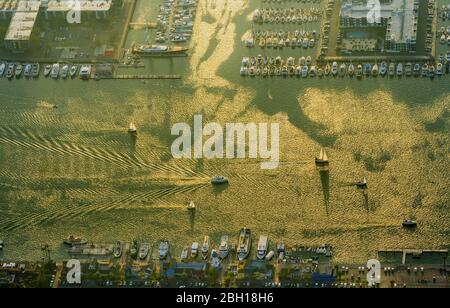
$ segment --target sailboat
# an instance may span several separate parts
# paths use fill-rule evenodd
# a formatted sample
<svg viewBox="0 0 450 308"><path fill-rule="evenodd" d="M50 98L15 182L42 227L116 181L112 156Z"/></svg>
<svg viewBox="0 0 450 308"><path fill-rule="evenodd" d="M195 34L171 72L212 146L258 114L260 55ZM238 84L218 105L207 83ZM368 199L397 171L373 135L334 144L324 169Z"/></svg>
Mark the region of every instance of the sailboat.
<svg viewBox="0 0 450 308"><path fill-rule="evenodd" d="M329 164L329 160L326 151L322 148L320 152L319 157L317 157L315 158L315 162L317 166L327 166Z"/></svg>
<svg viewBox="0 0 450 308"><path fill-rule="evenodd" d="M130 125L128 129L128 133L133 134L137 134L137 129L134 123L130 123Z"/></svg>
<svg viewBox="0 0 450 308"><path fill-rule="evenodd" d="M189 211L190 210L194 210L196 207L195 203L192 201L191 200L188 206Z"/></svg>
<svg viewBox="0 0 450 308"><path fill-rule="evenodd" d="M367 179L364 177L361 181L357 182L356 185L358 189L367 189L368 185L367 187Z"/></svg>

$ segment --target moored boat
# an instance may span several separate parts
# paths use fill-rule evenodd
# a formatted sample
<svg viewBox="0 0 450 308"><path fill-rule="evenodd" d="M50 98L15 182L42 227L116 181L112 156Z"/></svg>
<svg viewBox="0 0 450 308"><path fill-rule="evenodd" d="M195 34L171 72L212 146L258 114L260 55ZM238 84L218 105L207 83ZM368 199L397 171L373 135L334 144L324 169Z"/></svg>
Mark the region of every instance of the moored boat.
<svg viewBox="0 0 450 308"><path fill-rule="evenodd" d="M164 240L160 242L159 249L159 257L162 261L164 259L168 256L169 250L169 242Z"/></svg>
<svg viewBox="0 0 450 308"><path fill-rule="evenodd" d="M219 249L219 256L221 259L225 259L228 255L229 251L228 242L228 236L225 235L221 237Z"/></svg>
<svg viewBox="0 0 450 308"><path fill-rule="evenodd" d="M45 65L44 70L44 75L45 77L49 77L50 74L52 69L52 66L48 64L49 65Z"/></svg>
<svg viewBox="0 0 450 308"><path fill-rule="evenodd" d="M132 47L132 52L143 56L160 56L178 54L182 54L189 50L187 48L179 46L157 45L136 45Z"/></svg>
<svg viewBox="0 0 450 308"><path fill-rule="evenodd" d="M113 249L113 256L116 258L120 258L122 254L123 249L122 248L122 244L119 240L115 245Z"/></svg>
<svg viewBox="0 0 450 308"><path fill-rule="evenodd" d="M239 234L238 246L237 257L239 261L241 261L245 260L248 256L250 252L252 242L251 231L250 229L243 227L245 228L242 228Z"/></svg>
<svg viewBox="0 0 450 308"><path fill-rule="evenodd" d="M267 252L268 246L268 237L263 235L261 235L259 239L257 251L257 258L261 260L265 258Z"/></svg>
<svg viewBox="0 0 450 308"><path fill-rule="evenodd" d="M203 241L202 248L202 257L205 261L207 258L209 253L210 247L210 240L209 236L205 236Z"/></svg>
<svg viewBox="0 0 450 308"><path fill-rule="evenodd" d="M139 259L144 260L148 257L150 250L150 244L148 243L142 243L140 248L139 249Z"/></svg>
<svg viewBox="0 0 450 308"><path fill-rule="evenodd" d="M69 237L64 240L64 244L71 246L79 246L87 244L87 241L79 237L78 237L71 235Z"/></svg>
<svg viewBox="0 0 450 308"><path fill-rule="evenodd" d="M78 65L75 64L71 66L69 75L70 75L71 78L74 78L76 75L78 71Z"/></svg>

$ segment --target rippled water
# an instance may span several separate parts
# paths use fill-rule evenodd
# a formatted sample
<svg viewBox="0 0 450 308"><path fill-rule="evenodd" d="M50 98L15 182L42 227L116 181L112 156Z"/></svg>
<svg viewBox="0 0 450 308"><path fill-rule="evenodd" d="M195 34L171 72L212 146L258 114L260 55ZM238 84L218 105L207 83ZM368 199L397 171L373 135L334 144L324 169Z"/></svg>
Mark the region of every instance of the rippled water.
<svg viewBox="0 0 450 308"><path fill-rule="evenodd" d="M182 81L116 81L84 82L77 80L0 80L0 237L6 242L3 258L39 259L43 256L39 247L48 242L55 258L65 257L61 239L71 234L102 242L137 238L155 242L164 237L181 247L208 234L217 242L223 233L236 237L238 230L245 225L256 235L269 234L272 244L278 241L307 244L331 243L335 246L337 261L365 260L381 248L440 248L449 246L449 160L450 150L449 135L450 79L395 79L381 78L359 81L348 79L244 79L239 76L241 56L257 54L261 50L245 48L240 40L250 28L249 15L259 1L201 1L200 10L206 14L198 19L192 55L188 58L145 60L147 72L183 74ZM170 153L170 127L177 122L192 123L193 115L200 113L207 122L275 122L281 125L281 166L273 171L261 170L257 160L174 160ZM322 146L327 148L331 161L329 174L317 172L313 161ZM216 174L229 176L231 185L222 189L212 188L208 181ZM415 231L409 232L400 227L401 220L414 216L421 226ZM141 2L135 20L155 15L154 7ZM353 183L364 176L369 179L368 195L355 190ZM151 34L141 31L130 32L129 42L141 41ZM136 140L126 133L129 122L135 122L140 132ZM185 206L192 199L197 205L195 217L189 215ZM282 51L284 57L305 55L296 49Z"/></svg>

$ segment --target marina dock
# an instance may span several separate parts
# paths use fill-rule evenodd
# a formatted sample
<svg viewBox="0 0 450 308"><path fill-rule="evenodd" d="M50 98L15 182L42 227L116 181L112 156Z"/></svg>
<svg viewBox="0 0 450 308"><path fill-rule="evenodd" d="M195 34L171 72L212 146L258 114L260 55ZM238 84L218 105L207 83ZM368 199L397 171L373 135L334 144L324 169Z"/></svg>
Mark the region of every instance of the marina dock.
<svg viewBox="0 0 450 308"><path fill-rule="evenodd" d="M97 79L95 80L102 79L109 79L107 80L116 79L120 80L129 79L143 80L156 79L182 79L181 75L113 75L115 76L96 77L92 77L92 79Z"/></svg>

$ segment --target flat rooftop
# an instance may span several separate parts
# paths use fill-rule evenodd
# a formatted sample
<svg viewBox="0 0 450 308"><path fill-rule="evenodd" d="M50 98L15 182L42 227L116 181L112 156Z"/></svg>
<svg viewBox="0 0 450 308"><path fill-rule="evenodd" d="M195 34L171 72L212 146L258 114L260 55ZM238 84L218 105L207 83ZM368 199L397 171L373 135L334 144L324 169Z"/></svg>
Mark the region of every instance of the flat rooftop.
<svg viewBox="0 0 450 308"><path fill-rule="evenodd" d="M41 4L40 0L20 0L16 5L16 9L11 21L9 27L5 36L5 41L24 41L29 40L36 21L39 10Z"/></svg>
<svg viewBox="0 0 450 308"><path fill-rule="evenodd" d="M112 4L112 0L78 0L80 11L92 11L94 12L99 11L109 11ZM73 1L69 0L50 0L46 6L47 11L68 11L73 9Z"/></svg>
<svg viewBox="0 0 450 308"><path fill-rule="evenodd" d="M415 39L417 35L418 15L418 0L393 0L388 3L381 4L380 17L388 20L388 24L389 36L392 41L399 43L405 43ZM371 8L367 5L367 1L357 1L347 0L342 5L340 15L344 18L352 18L357 19L366 18Z"/></svg>
<svg viewBox="0 0 450 308"><path fill-rule="evenodd" d="M0 11L16 12L21 10L21 6L25 6L29 3L34 6L36 2L39 2L39 6L41 6L48 11L62 12L72 10L74 2L73 0L50 0L45 2L40 0L0 0ZM110 10L112 4L112 0L78 0L79 5L81 11L106 11Z"/></svg>

